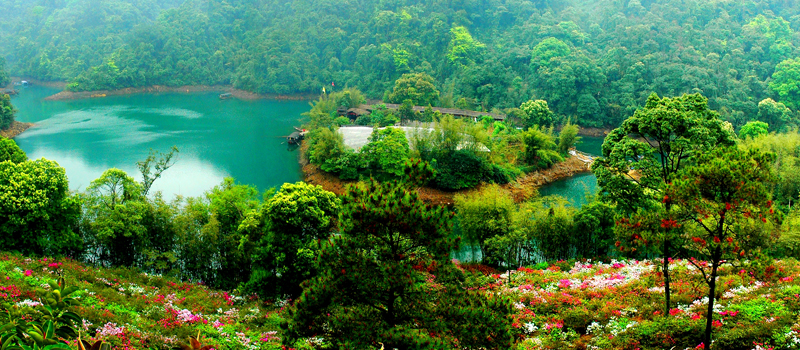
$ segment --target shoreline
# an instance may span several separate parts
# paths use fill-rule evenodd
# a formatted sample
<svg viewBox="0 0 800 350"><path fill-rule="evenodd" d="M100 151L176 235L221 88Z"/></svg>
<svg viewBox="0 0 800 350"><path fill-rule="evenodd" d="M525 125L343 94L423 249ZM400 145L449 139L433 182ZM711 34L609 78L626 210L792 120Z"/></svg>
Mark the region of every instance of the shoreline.
<svg viewBox="0 0 800 350"><path fill-rule="evenodd" d="M510 192L515 202L519 203L531 198L536 189L544 185L560 180L568 178L580 173L590 172L590 164L576 156L572 156L564 161L556 164L551 168L523 175L512 182L500 186ZM305 158L305 142L300 150L301 155L299 160L303 176L303 181L309 184L320 185L326 190L334 193L338 196L343 195L348 184L356 183L356 181L345 181L332 174L324 172L317 165L309 164ZM460 194L467 194L480 189L483 184L477 187L453 192L448 192L429 187L421 187L416 190L423 201L429 204L450 206L454 205L455 195Z"/></svg>
<svg viewBox="0 0 800 350"><path fill-rule="evenodd" d="M4 130L0 130L0 136L10 139L14 138L35 125L34 123L27 123L16 121L15 120L9 128Z"/></svg>
<svg viewBox="0 0 800 350"><path fill-rule="evenodd" d="M579 130L578 135L580 136L601 137L605 138L613 129L604 128L586 127L580 127Z"/></svg>
<svg viewBox="0 0 800 350"><path fill-rule="evenodd" d="M293 94L289 95L277 94L259 94L235 88L229 85L191 85L174 87L158 85L144 87L128 88L112 90L101 90L74 92L65 90L44 98L48 101L57 101L107 97L110 96L122 96L138 94L167 93L221 92L231 93L233 97L243 100L258 100L262 99L281 100L311 100L317 98L317 95L309 94Z"/></svg>

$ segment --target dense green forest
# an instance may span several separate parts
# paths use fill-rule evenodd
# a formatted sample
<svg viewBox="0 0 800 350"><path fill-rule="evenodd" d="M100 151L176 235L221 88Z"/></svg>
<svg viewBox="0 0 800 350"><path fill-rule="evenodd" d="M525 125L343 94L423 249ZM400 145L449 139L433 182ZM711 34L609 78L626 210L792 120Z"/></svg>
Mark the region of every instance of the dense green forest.
<svg viewBox="0 0 800 350"><path fill-rule="evenodd" d="M381 1L287 1L191 0L183 1L13 0L8 2L0 35L0 50L7 59L12 73L47 80L69 81L68 89L77 91L154 85L225 84L260 93L319 93L323 87L338 89L347 86L359 88L372 98L382 98L403 73L422 72L431 75L442 94L434 104L487 110L511 108L531 99L545 99L556 113L572 117L581 126L615 126L644 103L650 92L672 97L684 93L700 93L709 98L709 106L737 127L760 115L759 103L769 98L793 110L800 106L797 61L800 19L797 3L777 0L758 1L628 0L568 1L475 0L416 2L399 0ZM783 124L797 124L793 113ZM777 130L784 125L769 124Z"/></svg>
<svg viewBox="0 0 800 350"><path fill-rule="evenodd" d="M0 33L0 72L67 82L67 89L77 91L156 85L223 84L260 93L322 93L304 116L309 133L307 156L312 164L351 182L340 197L316 185L299 182L263 191L228 178L199 197L167 199L151 185L176 162L177 149L153 152L137 164L138 175L111 167L81 191L71 191L64 167L46 158L31 160L15 141L0 137L0 341L4 348L65 349L83 340L105 341L119 349L415 349L800 349L800 206L800 110L799 5L790 1L498 1L304 1L8 0ZM517 176L561 162L578 139L579 126L611 128L592 167L599 189L578 209L559 197L540 197L534 189L520 201L509 190ZM508 118L457 119L429 108L414 113L413 104L505 111ZM375 127L368 143L355 152L335 129L353 123ZM379 106L354 120L338 116L340 107L356 107L369 98L402 104L395 111ZM418 190L425 186L462 191L446 207L423 202ZM12 101L5 93L0 100L0 129L15 119ZM452 258L462 247L482 254L467 264ZM406 134L396 123L430 125Z"/></svg>

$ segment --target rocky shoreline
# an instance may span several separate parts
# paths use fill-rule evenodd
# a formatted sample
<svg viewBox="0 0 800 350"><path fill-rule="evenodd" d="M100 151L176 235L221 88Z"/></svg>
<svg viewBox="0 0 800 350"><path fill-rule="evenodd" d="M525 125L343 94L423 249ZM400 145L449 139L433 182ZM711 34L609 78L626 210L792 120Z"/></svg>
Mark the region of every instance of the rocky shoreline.
<svg viewBox="0 0 800 350"><path fill-rule="evenodd" d="M587 127L580 127L578 134L581 136L602 137L604 137L608 135L612 129L601 128Z"/></svg>
<svg viewBox="0 0 800 350"><path fill-rule="evenodd" d="M510 191L515 201L519 203L531 198L537 188L544 185L582 173L590 172L590 163L580 157L572 156L564 161L556 164L551 168L527 174L508 184L502 185L506 190ZM316 165L307 163L301 154L301 162L304 182L311 184L320 185L326 190L339 195L344 194L347 185L355 182L340 180L337 176L323 171ZM481 187L452 192L448 192L428 187L422 187L417 190L420 197L425 203L450 206L454 205L454 199L457 194L465 194L479 189ZM304 154L302 148L300 153Z"/></svg>
<svg viewBox="0 0 800 350"><path fill-rule="evenodd" d="M34 126L34 123L26 123L14 121L9 128L4 130L0 130L0 136L7 138L12 139L20 134L26 130Z"/></svg>
<svg viewBox="0 0 800 350"><path fill-rule="evenodd" d="M120 96L136 94L157 93L162 93L171 92L178 93L211 92L209 91L231 93L233 97L245 100L271 99L276 100L308 100L316 98L316 95L306 94L294 94L290 95L272 94L259 94L243 90L237 89L227 85L194 85L174 87L168 86L156 85L147 87L116 89L118 90L102 90L75 92L65 90L45 98L45 100L55 101L94 98L100 98L110 96Z"/></svg>

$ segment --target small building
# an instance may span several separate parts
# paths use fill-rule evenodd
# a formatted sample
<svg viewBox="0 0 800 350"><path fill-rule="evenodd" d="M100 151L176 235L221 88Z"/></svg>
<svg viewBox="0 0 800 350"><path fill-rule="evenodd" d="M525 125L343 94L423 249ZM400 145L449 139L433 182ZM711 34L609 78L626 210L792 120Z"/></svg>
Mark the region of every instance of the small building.
<svg viewBox="0 0 800 350"><path fill-rule="evenodd" d="M346 111L345 116L349 118L352 121L354 121L359 117L371 114L370 113L370 111L366 109L362 108L351 108Z"/></svg>
<svg viewBox="0 0 800 350"><path fill-rule="evenodd" d="M304 133L298 132L292 132L287 138L287 142L290 144L299 144L304 138Z"/></svg>

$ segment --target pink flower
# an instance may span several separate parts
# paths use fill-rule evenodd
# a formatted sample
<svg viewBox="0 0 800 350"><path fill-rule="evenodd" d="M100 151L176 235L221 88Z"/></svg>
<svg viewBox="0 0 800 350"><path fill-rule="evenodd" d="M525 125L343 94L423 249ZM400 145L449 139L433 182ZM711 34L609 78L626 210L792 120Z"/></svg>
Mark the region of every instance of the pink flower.
<svg viewBox="0 0 800 350"><path fill-rule="evenodd" d="M674 308L669 311L669 313L672 317L673 316L677 315L683 312L683 311L677 308Z"/></svg>
<svg viewBox="0 0 800 350"><path fill-rule="evenodd" d="M25 276L31 276L32 272L31 270L27 270L24 272Z"/></svg>

